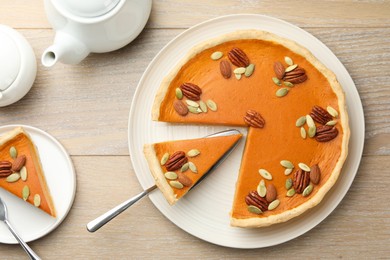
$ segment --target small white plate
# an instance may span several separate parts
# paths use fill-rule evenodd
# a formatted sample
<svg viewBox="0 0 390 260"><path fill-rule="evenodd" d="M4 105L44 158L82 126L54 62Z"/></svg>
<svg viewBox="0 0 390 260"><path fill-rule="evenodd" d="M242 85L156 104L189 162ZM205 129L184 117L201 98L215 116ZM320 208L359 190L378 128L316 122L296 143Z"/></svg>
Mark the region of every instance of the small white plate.
<svg viewBox="0 0 390 260"><path fill-rule="evenodd" d="M201 137L229 127L169 124L151 121L151 110L155 94L162 80L193 46L206 40L223 34L242 29L256 29L268 31L295 41L309 49L324 65L334 71L346 94L346 98L350 120L351 136L349 144L349 154L339 179L335 185L319 205L304 214L285 223L279 224L264 228L254 229L235 228L230 226L229 213L231 209L238 172L245 140L236 149L218 169L174 206L169 206L162 194L156 190L149 197L156 207L172 222L187 232L206 241L219 245L236 248L258 248L270 246L285 242L305 233L317 225L333 211L345 195L353 181L360 163L364 142L364 116L361 101L356 88L349 74L337 57L320 41L312 35L296 26L281 20L261 15L229 15L210 20L190 28L175 38L160 51L149 65L139 83L132 104L129 117L129 150L136 175L143 188L149 188L154 182L143 154L142 150L143 144L161 141Z"/></svg>
<svg viewBox="0 0 390 260"><path fill-rule="evenodd" d="M56 228L66 217L73 203L76 190L76 177L72 162L66 151L60 143L49 134L41 130L34 127L23 125L9 125L0 127L0 136L18 126L23 127L30 136L37 148L41 161L46 180L52 196L54 205L57 213L57 218L54 218L39 209L1 188L0 189L0 196L6 204L8 209L9 220L21 237L27 242L35 240L44 236ZM13 244L17 244L16 240L9 231L4 223L0 221L0 243Z"/></svg>

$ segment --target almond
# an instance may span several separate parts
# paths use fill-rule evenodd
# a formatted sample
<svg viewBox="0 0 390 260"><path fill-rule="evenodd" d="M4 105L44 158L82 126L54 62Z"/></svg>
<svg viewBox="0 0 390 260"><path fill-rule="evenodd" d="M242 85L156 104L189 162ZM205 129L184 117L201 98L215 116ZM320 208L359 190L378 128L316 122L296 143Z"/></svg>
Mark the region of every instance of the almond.
<svg viewBox="0 0 390 260"><path fill-rule="evenodd" d="M12 165L12 170L15 172L21 171L19 170L25 165L26 161L26 157L25 155L21 155L17 157L14 161Z"/></svg>
<svg viewBox="0 0 390 260"><path fill-rule="evenodd" d="M283 79L285 72L285 68L281 62L278 61L274 63L274 70L275 74L278 79Z"/></svg>
<svg viewBox="0 0 390 260"><path fill-rule="evenodd" d="M175 100L173 104L175 110L178 114L182 116L186 116L188 113L188 108L183 102L179 100Z"/></svg>
<svg viewBox="0 0 390 260"><path fill-rule="evenodd" d="M320 169L318 165L319 164L316 164L311 167L310 176L310 180L312 183L317 185L318 184L320 180L320 176L321 174Z"/></svg>
<svg viewBox="0 0 390 260"><path fill-rule="evenodd" d="M230 63L226 60L221 60L220 65L220 70L222 75L225 79L229 79L230 78L232 73L231 71L231 67Z"/></svg>
<svg viewBox="0 0 390 260"><path fill-rule="evenodd" d="M277 192L275 186L272 184L268 184L267 187L266 199L269 203L275 200L277 196Z"/></svg>
<svg viewBox="0 0 390 260"><path fill-rule="evenodd" d="M183 173L180 173L179 171L177 181L178 181L184 185L184 186L189 187L193 184L192 180L187 176Z"/></svg>

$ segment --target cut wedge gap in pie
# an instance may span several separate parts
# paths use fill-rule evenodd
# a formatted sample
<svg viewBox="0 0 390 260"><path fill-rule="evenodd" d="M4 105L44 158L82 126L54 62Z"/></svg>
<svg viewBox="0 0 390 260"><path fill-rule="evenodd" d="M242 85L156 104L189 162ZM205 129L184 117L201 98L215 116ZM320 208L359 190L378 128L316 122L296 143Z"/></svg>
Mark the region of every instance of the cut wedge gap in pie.
<svg viewBox="0 0 390 260"><path fill-rule="evenodd" d="M144 153L147 160L148 164L157 186L161 191L170 205L173 205L208 174L211 168L215 165L232 149L242 136L237 130L235 134L220 136L211 136L203 138L185 140L171 141L144 145Z"/></svg>
<svg viewBox="0 0 390 260"><path fill-rule="evenodd" d="M53 217L56 217L56 212L42 168L38 152L28 133L22 128L22 127L18 127L0 136L0 187L40 209Z"/></svg>

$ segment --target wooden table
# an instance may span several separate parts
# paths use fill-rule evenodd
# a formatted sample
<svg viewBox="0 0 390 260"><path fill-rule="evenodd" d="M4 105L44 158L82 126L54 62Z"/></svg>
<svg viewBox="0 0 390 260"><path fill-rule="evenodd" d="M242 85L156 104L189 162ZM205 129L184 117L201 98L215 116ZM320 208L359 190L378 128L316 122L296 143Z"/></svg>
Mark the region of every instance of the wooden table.
<svg viewBox="0 0 390 260"><path fill-rule="evenodd" d="M59 140L70 154L77 173L77 193L73 207L63 224L49 235L30 244L43 259L63 259L184 258L297 258L320 257L329 258L388 258L390 251L390 83L390 1L309 1L189 0L184 1L164 0L154 0L151 16L146 28L136 40L124 48L111 53L90 55L79 65L56 64L53 68L47 69L40 64L40 57L44 49L51 44L54 34L46 19L42 1L20 0L0 0L0 23L14 27L27 38L35 52L38 64L37 78L31 91L20 101L10 106L0 109L0 124L27 124L43 129ZM87 222L141 190L130 161L127 140L127 123L132 97L140 77L151 60L166 43L189 27L211 18L232 13L251 13L264 14L280 18L299 26L316 36L330 48L343 63L351 75L358 89L364 106L366 125L366 136L364 153L359 171L351 188L337 209L319 225L305 234L291 241L274 247L254 250L239 250L221 247L204 242L181 230L164 217L147 198L94 234L87 232L85 226ZM0 259L18 259L26 256L18 245L6 245L0 244Z"/></svg>

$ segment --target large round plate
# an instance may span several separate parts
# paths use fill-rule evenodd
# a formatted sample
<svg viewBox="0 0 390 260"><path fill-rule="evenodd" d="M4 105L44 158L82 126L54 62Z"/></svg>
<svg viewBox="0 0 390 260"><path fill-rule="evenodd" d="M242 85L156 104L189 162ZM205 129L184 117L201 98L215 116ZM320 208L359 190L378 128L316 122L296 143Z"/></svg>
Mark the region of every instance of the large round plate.
<svg viewBox="0 0 390 260"><path fill-rule="evenodd" d="M52 196L54 205L57 213L57 218L53 218L46 213L12 194L0 188L0 196L6 204L8 209L9 220L20 236L27 242L35 240L44 236L53 230L64 220L70 209L74 200L76 188L76 178L74 169L70 158L66 151L60 143L49 134L39 129L30 126L22 125L9 125L0 127L0 136L18 126L22 126L29 135L37 148L45 175L46 180ZM18 243L6 227L4 223L0 222L0 243L13 244Z"/></svg>
<svg viewBox="0 0 390 260"><path fill-rule="evenodd" d="M134 168L138 179L144 189L154 184L142 151L144 144L169 140L201 137L227 127L168 124L151 120L151 109L155 94L162 80L173 68L178 61L188 52L191 47L208 39L240 29L258 29L268 31L297 42L309 49L323 64L333 70L346 93L346 97L350 119L351 136L348 156L339 179L333 188L319 205L302 215L287 222L260 229L247 229L230 227L229 213L231 209L237 176L245 140L220 167L195 189L174 206L169 206L162 194L158 191L152 193L149 197L156 207L170 220L179 227L191 234L209 242L224 246L238 248L258 248L270 246L285 242L305 233L317 225L333 211L345 195L353 181L359 165L362 153L364 141L364 117L361 102L356 88L350 76L338 58L321 42L311 34L285 21L262 15L242 15L224 16L204 22L185 31L170 42L160 51L149 65L142 77L135 93L129 117L129 148Z"/></svg>

